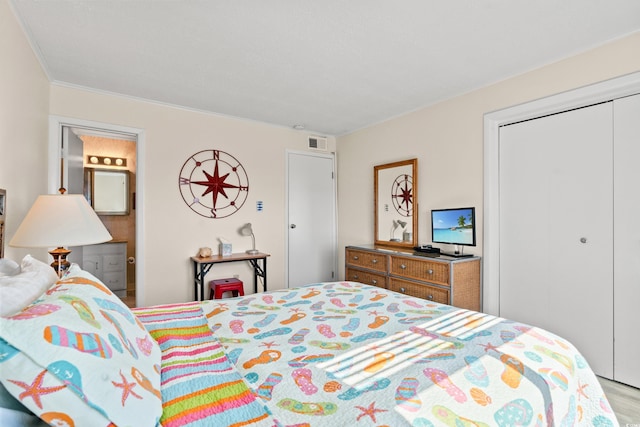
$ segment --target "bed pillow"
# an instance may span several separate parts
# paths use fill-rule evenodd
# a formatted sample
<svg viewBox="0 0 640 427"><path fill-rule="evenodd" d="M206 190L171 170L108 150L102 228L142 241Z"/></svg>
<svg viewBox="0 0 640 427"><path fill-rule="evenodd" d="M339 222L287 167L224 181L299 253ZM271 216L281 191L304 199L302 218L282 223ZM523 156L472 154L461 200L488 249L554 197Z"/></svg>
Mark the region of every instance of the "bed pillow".
<svg viewBox="0 0 640 427"><path fill-rule="evenodd" d="M163 402L163 414L161 420L162 427L175 427L187 425L192 427L227 426L273 427L276 423L228 358L222 346L213 335L198 303L161 306L133 310L159 344L162 351L161 386Z"/></svg>
<svg viewBox="0 0 640 427"><path fill-rule="evenodd" d="M0 277L9 276L17 275L20 271L20 266L15 261L5 258L0 258Z"/></svg>
<svg viewBox="0 0 640 427"><path fill-rule="evenodd" d="M52 267L28 255L22 260L20 268L12 270L17 274L0 276L0 316L9 316L17 313L30 304L40 296L55 283L58 277Z"/></svg>
<svg viewBox="0 0 640 427"><path fill-rule="evenodd" d="M107 425L111 423L120 426L156 426L162 412L160 392L160 348L142 325L120 299L93 276L73 264L69 272L34 303L13 316L0 318L0 381L9 392L31 411L46 421L53 424L65 422L69 425Z"/></svg>

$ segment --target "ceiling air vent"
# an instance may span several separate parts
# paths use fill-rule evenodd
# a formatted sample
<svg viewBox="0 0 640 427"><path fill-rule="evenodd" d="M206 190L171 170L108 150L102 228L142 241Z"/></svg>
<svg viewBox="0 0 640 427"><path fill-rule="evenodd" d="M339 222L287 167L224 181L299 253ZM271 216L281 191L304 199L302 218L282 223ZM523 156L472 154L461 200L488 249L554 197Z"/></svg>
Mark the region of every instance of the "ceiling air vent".
<svg viewBox="0 0 640 427"><path fill-rule="evenodd" d="M313 150L326 151L327 151L327 139L324 137L313 136L309 136L308 141L308 148Z"/></svg>

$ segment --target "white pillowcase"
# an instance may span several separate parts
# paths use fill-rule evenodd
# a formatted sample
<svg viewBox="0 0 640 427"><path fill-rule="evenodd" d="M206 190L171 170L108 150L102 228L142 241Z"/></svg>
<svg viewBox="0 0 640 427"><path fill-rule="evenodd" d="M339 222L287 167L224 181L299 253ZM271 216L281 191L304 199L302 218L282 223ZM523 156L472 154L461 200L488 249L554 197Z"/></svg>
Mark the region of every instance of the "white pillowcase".
<svg viewBox="0 0 640 427"><path fill-rule="evenodd" d="M7 276L12 276L18 274L20 271L20 266L14 261L3 257L0 261L0 277Z"/></svg>
<svg viewBox="0 0 640 427"><path fill-rule="evenodd" d="M0 316L10 316L20 311L34 301L50 288L59 278L51 266L35 259L30 255L26 255L22 261L20 267L17 271L17 274L0 276Z"/></svg>

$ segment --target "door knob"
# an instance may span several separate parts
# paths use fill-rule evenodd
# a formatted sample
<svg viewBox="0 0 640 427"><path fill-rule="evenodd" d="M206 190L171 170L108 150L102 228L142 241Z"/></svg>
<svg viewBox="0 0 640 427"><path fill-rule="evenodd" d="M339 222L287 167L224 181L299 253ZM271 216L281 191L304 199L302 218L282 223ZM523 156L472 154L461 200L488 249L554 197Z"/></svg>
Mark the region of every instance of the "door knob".
<svg viewBox="0 0 640 427"><path fill-rule="evenodd" d="M580 242L583 243L587 243L587 239L586 237L582 237L581 239L580 237Z"/></svg>
<svg viewBox="0 0 640 427"><path fill-rule="evenodd" d="M290 227L291 229L295 229L296 228L296 224L291 224Z"/></svg>

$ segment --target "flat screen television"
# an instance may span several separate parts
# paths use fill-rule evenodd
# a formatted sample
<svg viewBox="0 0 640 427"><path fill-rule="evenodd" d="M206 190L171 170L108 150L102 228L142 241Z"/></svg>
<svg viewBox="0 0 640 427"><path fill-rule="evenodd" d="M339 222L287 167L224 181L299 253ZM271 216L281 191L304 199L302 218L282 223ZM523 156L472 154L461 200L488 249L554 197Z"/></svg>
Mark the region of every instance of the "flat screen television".
<svg viewBox="0 0 640 427"><path fill-rule="evenodd" d="M435 209L431 211L432 242L437 243L468 246L476 246L476 238L475 207L465 207L467 208L443 209Z"/></svg>

